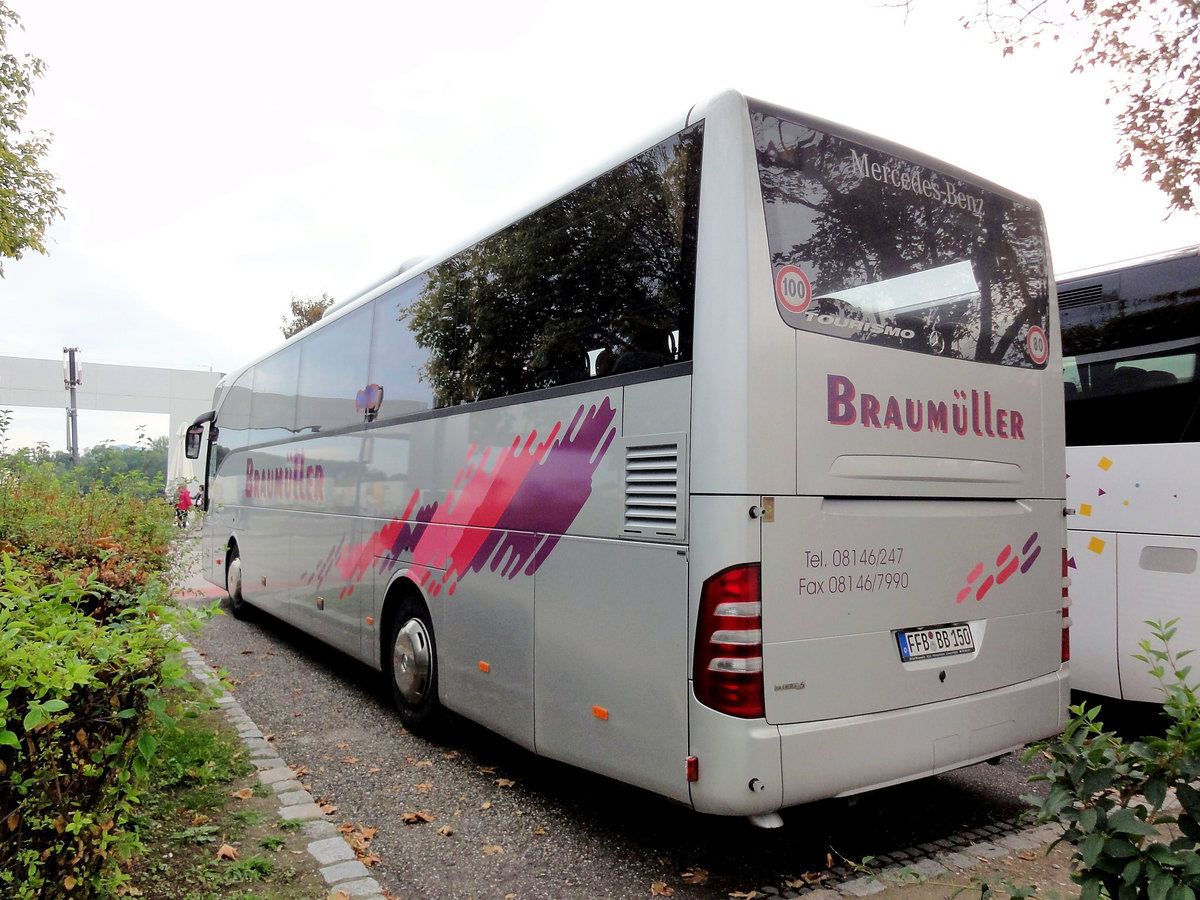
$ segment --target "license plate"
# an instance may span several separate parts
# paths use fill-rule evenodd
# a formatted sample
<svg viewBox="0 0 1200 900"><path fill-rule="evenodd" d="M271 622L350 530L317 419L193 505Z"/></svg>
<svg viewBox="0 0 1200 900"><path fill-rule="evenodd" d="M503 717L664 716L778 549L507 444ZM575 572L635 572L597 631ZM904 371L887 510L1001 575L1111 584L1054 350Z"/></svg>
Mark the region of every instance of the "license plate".
<svg viewBox="0 0 1200 900"><path fill-rule="evenodd" d="M900 631L896 633L901 658L904 662L926 659L971 653L975 650L972 633L969 625L962 624Z"/></svg>

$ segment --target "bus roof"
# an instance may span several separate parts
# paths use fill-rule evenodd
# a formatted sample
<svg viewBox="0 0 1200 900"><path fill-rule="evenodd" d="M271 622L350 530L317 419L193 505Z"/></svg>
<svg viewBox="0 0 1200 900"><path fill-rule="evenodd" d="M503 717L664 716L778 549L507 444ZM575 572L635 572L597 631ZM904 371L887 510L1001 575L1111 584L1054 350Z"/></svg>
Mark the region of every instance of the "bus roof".
<svg viewBox="0 0 1200 900"><path fill-rule="evenodd" d="M1056 280L1060 283L1086 277L1092 277L1115 272L1139 266L1192 256L1200 256L1200 245L1194 245L1173 250L1156 253L1106 264L1102 264L1062 273L1056 274Z"/></svg>

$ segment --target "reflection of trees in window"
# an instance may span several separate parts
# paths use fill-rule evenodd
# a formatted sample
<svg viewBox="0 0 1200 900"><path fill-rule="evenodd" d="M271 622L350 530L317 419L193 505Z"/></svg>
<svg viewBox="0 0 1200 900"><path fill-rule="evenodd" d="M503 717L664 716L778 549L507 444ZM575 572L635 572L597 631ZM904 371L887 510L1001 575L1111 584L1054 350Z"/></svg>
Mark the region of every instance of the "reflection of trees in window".
<svg viewBox="0 0 1200 900"><path fill-rule="evenodd" d="M422 374L434 390L436 406L441 407L576 382L592 377L690 359L701 129L692 127L433 268L419 297L405 311L418 345L431 352Z"/></svg>
<svg viewBox="0 0 1200 900"><path fill-rule="evenodd" d="M774 267L797 264L809 278L815 299L811 314L841 317L843 326L827 327L810 318L791 321L798 327L922 351L1032 367L1022 340L1031 324L1046 329L1048 287L1041 222L1038 210L921 166L761 111L753 111L752 118ZM969 263L976 287L958 296L927 296L922 304L888 296L887 282L913 273L927 272L962 262ZM873 309L829 295L866 285L877 285ZM846 316L891 327L890 331L845 328ZM898 330L915 331L915 338L900 337Z"/></svg>

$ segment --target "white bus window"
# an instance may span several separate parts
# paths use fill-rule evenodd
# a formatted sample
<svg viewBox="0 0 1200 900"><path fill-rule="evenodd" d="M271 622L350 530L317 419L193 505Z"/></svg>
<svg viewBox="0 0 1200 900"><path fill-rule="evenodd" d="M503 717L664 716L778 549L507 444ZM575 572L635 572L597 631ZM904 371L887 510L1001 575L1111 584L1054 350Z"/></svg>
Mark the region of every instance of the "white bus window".
<svg viewBox="0 0 1200 900"><path fill-rule="evenodd" d="M402 283L373 302L373 327L370 346L369 383L382 391L377 411L377 418L390 418L429 410L432 402L432 390L421 375L430 353L418 347L410 326L409 309L425 282L424 276Z"/></svg>
<svg viewBox="0 0 1200 900"><path fill-rule="evenodd" d="M361 308L324 325L305 337L300 360L297 405L297 427L300 434L348 426L365 421L370 414L368 397L367 360L371 337L371 309Z"/></svg>
<svg viewBox="0 0 1200 900"><path fill-rule="evenodd" d="M651 369L690 359L701 129L694 125L431 269L428 281L406 313L418 344L430 353L422 371L439 408L575 383L593 377Z"/></svg>
<svg viewBox="0 0 1200 900"><path fill-rule="evenodd" d="M258 444L287 439L293 436L296 430L296 383L300 353L300 345L290 345L254 366L253 383L253 394L250 411L250 444Z"/></svg>
<svg viewBox="0 0 1200 900"><path fill-rule="evenodd" d="M1064 372L1064 388L1066 401L1070 401L1076 399L1081 395L1082 387L1079 371L1074 358L1070 357L1063 360Z"/></svg>

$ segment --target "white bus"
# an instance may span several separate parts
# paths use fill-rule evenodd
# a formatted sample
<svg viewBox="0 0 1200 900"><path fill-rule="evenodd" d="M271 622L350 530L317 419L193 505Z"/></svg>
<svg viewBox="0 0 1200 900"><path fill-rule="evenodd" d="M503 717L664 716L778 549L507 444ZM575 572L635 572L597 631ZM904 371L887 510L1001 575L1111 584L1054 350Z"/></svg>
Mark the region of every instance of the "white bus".
<svg viewBox="0 0 1200 900"><path fill-rule="evenodd" d="M1172 650L1200 648L1200 470L1200 382L1197 378L1197 355L1200 350L1200 247L1189 248L1063 278L1058 285L1064 349L1067 437L1069 525L1068 542L1074 609L1072 687L1102 696L1162 703L1162 691L1145 663L1134 658L1140 641L1151 637L1145 621L1180 619Z"/></svg>
<svg viewBox="0 0 1200 900"><path fill-rule="evenodd" d="M194 431L210 430L205 531L212 582L228 588L233 607L258 606L382 671L407 726L419 731L450 709L536 752L648 789L707 813L746 815L776 825L780 808L931 775L1001 755L1060 729L1068 696L1063 576L1064 455L1059 337L1042 215L1035 203L900 146L729 92L699 106L639 147L508 222L387 280L225 380Z"/></svg>

